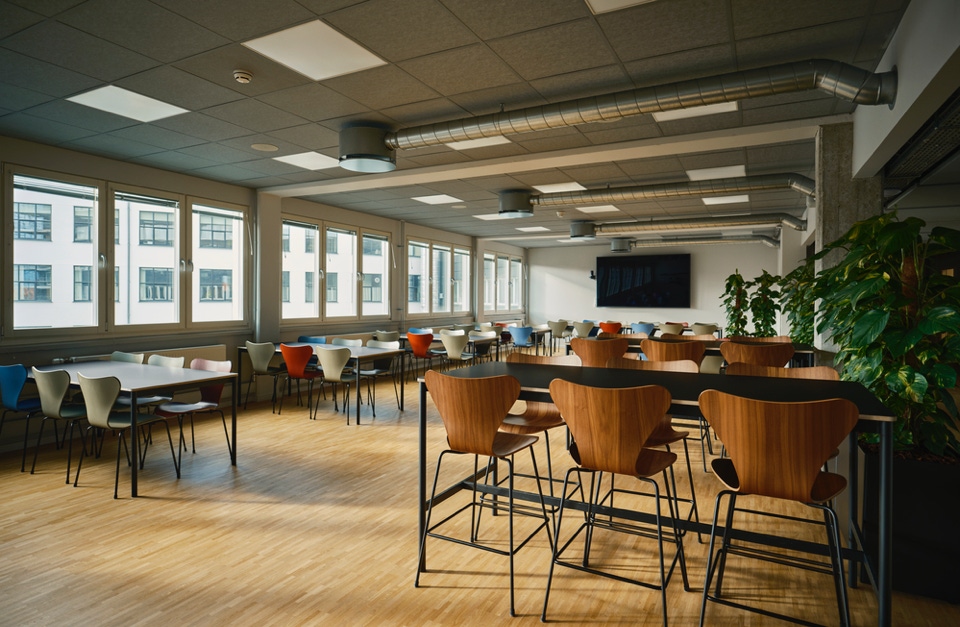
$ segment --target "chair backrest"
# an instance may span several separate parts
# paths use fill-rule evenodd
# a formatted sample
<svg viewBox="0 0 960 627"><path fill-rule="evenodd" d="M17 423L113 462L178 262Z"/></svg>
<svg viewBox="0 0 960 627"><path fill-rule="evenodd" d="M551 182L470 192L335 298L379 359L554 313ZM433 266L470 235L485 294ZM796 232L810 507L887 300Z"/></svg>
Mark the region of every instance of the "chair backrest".
<svg viewBox="0 0 960 627"><path fill-rule="evenodd" d="M140 353L131 353L119 351L114 351L111 355L110 360L113 361L135 363L142 364L144 359L144 354Z"/></svg>
<svg viewBox="0 0 960 627"><path fill-rule="evenodd" d="M428 352L433 341L433 333L409 333L408 331L407 339L413 355L419 358L426 358L430 357L429 352Z"/></svg>
<svg viewBox="0 0 960 627"><path fill-rule="evenodd" d="M659 324L659 330L661 335L665 333L676 334L682 334L685 326L681 323L672 323L666 322Z"/></svg>
<svg viewBox="0 0 960 627"><path fill-rule="evenodd" d="M456 336L461 335L466 335L466 331L459 329L454 328L452 329L440 329L439 332L440 336L448 335L452 335Z"/></svg>
<svg viewBox="0 0 960 627"><path fill-rule="evenodd" d="M185 360L183 356L167 356L156 354L151 354L146 362L150 365L154 365L172 368L183 368L184 362Z"/></svg>
<svg viewBox="0 0 960 627"><path fill-rule="evenodd" d="M561 355L537 355L515 352L508 355L506 359L507 363L547 364L552 365L582 366L581 358L577 354Z"/></svg>
<svg viewBox="0 0 960 627"><path fill-rule="evenodd" d="M571 324L574 328L574 336L577 337L584 338L588 337L593 330L595 326L592 321L575 321Z"/></svg>
<svg viewBox="0 0 960 627"><path fill-rule="evenodd" d="M468 338L476 340L488 339L495 340L498 335L496 331L491 330L489 331L472 331L468 334Z"/></svg>
<svg viewBox="0 0 960 627"><path fill-rule="evenodd" d="M276 346L271 342L257 343L248 340L245 344L252 368L255 373L264 373L268 372L270 363L276 353Z"/></svg>
<svg viewBox="0 0 960 627"><path fill-rule="evenodd" d="M531 336L533 332L533 326L518 327L512 326L507 327L515 345L520 346L532 346Z"/></svg>
<svg viewBox="0 0 960 627"><path fill-rule="evenodd" d="M70 385L70 374L65 370L40 370L32 368L33 376L39 394L43 415L51 418L60 418L62 405Z"/></svg>
<svg viewBox="0 0 960 627"><path fill-rule="evenodd" d="M648 337L652 335L657 326L653 323L637 322L639 323L631 323L631 329L632 333L645 333Z"/></svg>
<svg viewBox="0 0 960 627"><path fill-rule="evenodd" d="M118 396L121 388L120 381L115 377L87 377L79 372L78 379L86 408L87 420L91 426L99 428L109 428L109 418Z"/></svg>
<svg viewBox="0 0 960 627"><path fill-rule="evenodd" d="M610 358L624 356L630 344L626 338L600 339L572 338L570 346L574 353L580 357L583 367L605 367Z"/></svg>
<svg viewBox="0 0 960 627"><path fill-rule="evenodd" d="M600 322L599 325L600 331L603 333L618 334L622 328L622 323L613 321L606 321L604 322Z"/></svg>
<svg viewBox="0 0 960 627"><path fill-rule="evenodd" d="M228 360L222 361L218 361L201 358L194 358L190 364L190 368L196 370L201 370L217 372L230 372L232 368L232 362ZM224 383L217 383L204 386L200 388L201 401L213 403L219 405L224 387Z"/></svg>
<svg viewBox="0 0 960 627"><path fill-rule="evenodd" d="M663 341L648 337L641 342L641 349L648 360L659 361L692 360L698 364L702 362L706 350L704 343L699 341Z"/></svg>
<svg viewBox="0 0 960 627"><path fill-rule="evenodd" d="M446 431L449 446L452 450L486 456L495 456L493 445L499 428L510 409L519 397L520 385L517 379L508 375L483 378L470 378L454 377L431 370L426 373L425 380L430 395L437 408Z"/></svg>
<svg viewBox="0 0 960 627"><path fill-rule="evenodd" d="M568 322L565 320L559 320L557 321L548 321L547 324L550 330L553 337L557 338L561 338L563 333L567 330Z"/></svg>
<svg viewBox="0 0 960 627"><path fill-rule="evenodd" d="M455 324L454 327L457 330L463 331L464 333L468 333L475 330L475 324L471 323L466 323L462 324Z"/></svg>
<svg viewBox="0 0 960 627"><path fill-rule="evenodd" d="M608 360L606 366L612 368L661 371L689 373L695 374L700 372L700 368L695 361L691 360L655 361L634 359L625 357L615 357Z"/></svg>
<svg viewBox="0 0 960 627"><path fill-rule="evenodd" d="M330 344L337 346L355 347L359 347L363 346L363 339L339 338L331 338Z"/></svg>
<svg viewBox="0 0 960 627"><path fill-rule="evenodd" d="M473 331L468 334L468 340L473 341L474 354L477 356L484 356L489 355L490 350L496 340L498 335L496 331L491 330L489 331Z"/></svg>
<svg viewBox="0 0 960 627"><path fill-rule="evenodd" d="M817 380L839 381L839 372L832 367L826 366L800 367L792 368L768 366L749 364L742 362L729 363L725 370L725 374L734 375L755 376Z"/></svg>
<svg viewBox="0 0 960 627"><path fill-rule="evenodd" d="M690 334L661 333L658 337L658 339L667 340L698 341L705 341L712 342L719 341L717 337L711 334L704 334L702 335Z"/></svg>
<svg viewBox="0 0 960 627"><path fill-rule="evenodd" d="M464 356L463 354L469 339L467 335L462 331L458 334L441 334L440 338L447 355L447 359L454 360L463 360ZM471 357L468 354L467 358Z"/></svg>
<svg viewBox="0 0 960 627"><path fill-rule="evenodd" d="M694 335L714 335L718 328L718 324L714 323L698 323L691 324L691 329Z"/></svg>
<svg viewBox="0 0 960 627"><path fill-rule="evenodd" d="M778 336L729 336L725 339L732 341L751 343L792 343L792 337L784 335L780 335Z"/></svg>
<svg viewBox="0 0 960 627"><path fill-rule="evenodd" d="M280 349L289 375L295 378L300 378L304 377L307 366L314 354L314 348L309 345L291 345L280 343Z"/></svg>
<svg viewBox="0 0 960 627"><path fill-rule="evenodd" d="M399 340L387 341L374 339L367 342L367 348L378 348L399 350L400 346ZM396 356L395 355L374 359L372 361L374 369L383 370L389 369Z"/></svg>
<svg viewBox="0 0 960 627"><path fill-rule="evenodd" d="M344 347L318 348L316 352L321 366L323 370L323 377L325 381L341 382L343 371L351 356L350 348L345 346Z"/></svg>
<svg viewBox="0 0 960 627"><path fill-rule="evenodd" d="M379 330L374 332L374 338L376 341L385 342L399 341L400 335L400 331L389 331ZM368 347L370 344L368 341Z"/></svg>
<svg viewBox="0 0 960 627"><path fill-rule="evenodd" d="M407 332L409 334L422 334L433 333L433 328L409 328Z"/></svg>
<svg viewBox="0 0 960 627"><path fill-rule="evenodd" d="M18 410L19 398L27 378L27 369L21 364L14 364L0 366L0 396L2 396L2 403L5 409Z"/></svg>
<svg viewBox="0 0 960 627"><path fill-rule="evenodd" d="M671 396L662 386L646 386L623 388L595 388L555 378L550 385L550 394L568 426L576 444L580 465L594 470L631 475L646 475L640 464L644 444L659 425L670 406Z"/></svg>
<svg viewBox="0 0 960 627"><path fill-rule="evenodd" d="M318 344L326 344L328 339L324 336L316 336L302 335L298 337L297 341L301 343Z"/></svg>
<svg viewBox="0 0 960 627"><path fill-rule="evenodd" d="M787 403L762 401L731 395L715 390L706 390L699 396L699 406L702 413L723 443L736 471L739 482L739 492L807 502L829 499L844 488L845 480L838 475L831 475L832 490L824 485L817 486L823 493L814 493L815 483L823 465L856 425L859 416L856 405L844 399Z"/></svg>
<svg viewBox="0 0 960 627"><path fill-rule="evenodd" d="M782 367L786 365L794 355L793 345L789 343L772 342L755 344L750 344L733 341L722 342L720 349L725 360L729 363L741 362L750 364Z"/></svg>

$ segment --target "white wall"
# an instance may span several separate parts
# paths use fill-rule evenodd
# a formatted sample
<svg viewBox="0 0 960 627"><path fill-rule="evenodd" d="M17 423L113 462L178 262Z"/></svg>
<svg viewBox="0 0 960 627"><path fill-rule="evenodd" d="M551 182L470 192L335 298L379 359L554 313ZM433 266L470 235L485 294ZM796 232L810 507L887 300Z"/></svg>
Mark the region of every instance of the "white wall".
<svg viewBox="0 0 960 627"><path fill-rule="evenodd" d="M716 322L724 326L725 320L721 299L725 278L738 269L745 279L750 280L761 274L763 268L776 275L780 266L778 250L755 243L653 248L644 248L632 255L691 253L691 309L597 308L596 303L596 283L589 278L590 271L596 269L596 256L610 256L609 244L606 240L596 246L577 246L530 249L528 253L529 273L529 322L537 324L556 319L579 320L586 319L613 320L625 322L652 321Z"/></svg>

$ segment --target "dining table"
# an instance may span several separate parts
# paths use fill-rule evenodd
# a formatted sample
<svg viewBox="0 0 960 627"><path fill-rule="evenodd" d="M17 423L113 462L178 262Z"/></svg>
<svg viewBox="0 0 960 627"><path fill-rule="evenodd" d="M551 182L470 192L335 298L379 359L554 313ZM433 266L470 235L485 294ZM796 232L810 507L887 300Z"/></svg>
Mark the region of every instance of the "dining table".
<svg viewBox="0 0 960 627"><path fill-rule="evenodd" d="M187 368L178 368L147 364L106 360L93 360L58 364L37 366L41 371L64 370L70 375L71 386L79 387L79 374L89 377L116 377L120 383L120 391L130 395L130 405L131 433L137 433L138 406L137 399L142 395L150 395L161 392L170 392L191 390L218 383L231 383L231 434L228 444L232 466L237 466L237 416L236 411L239 396L238 373L211 371ZM130 464L131 497L138 497L138 464ZM139 437L130 437L131 459L139 459Z"/></svg>
<svg viewBox="0 0 960 627"><path fill-rule="evenodd" d="M875 584L878 603L877 625L889 627L892 619L892 475L894 413L858 382L770 378L701 373L697 374L659 371L498 362L489 362L451 371L450 376L472 378L508 375L516 377L521 386L520 399L550 402L549 384L556 378L596 387L623 387L661 384L672 395L670 414L699 415L698 399L703 390L712 389L760 400L790 402L843 398L852 401L860 412L857 426L848 439L855 451L858 433L871 432L879 434L878 529L877 562L873 563L864 550L863 534L859 525L858 458L851 454L848 471L849 523L848 546L841 551L852 572L859 563L866 568ZM429 499L427 488L427 417L428 391L424 379L419 380L419 533L423 532ZM764 543L772 546L827 555L828 547L820 543L787 539L755 531L734 529L730 535L738 539ZM506 488L479 481L485 470L476 475L466 477L438 493L434 500L438 503L451 497L461 490L472 489L506 497ZM710 533L710 524L679 518L664 521L693 532ZM514 490L514 498L538 503L538 493ZM645 522L654 522L652 514L637 512L627 516ZM543 495L551 506L559 506L559 498ZM424 569L424 555L418 567ZM851 576L851 584L858 580Z"/></svg>

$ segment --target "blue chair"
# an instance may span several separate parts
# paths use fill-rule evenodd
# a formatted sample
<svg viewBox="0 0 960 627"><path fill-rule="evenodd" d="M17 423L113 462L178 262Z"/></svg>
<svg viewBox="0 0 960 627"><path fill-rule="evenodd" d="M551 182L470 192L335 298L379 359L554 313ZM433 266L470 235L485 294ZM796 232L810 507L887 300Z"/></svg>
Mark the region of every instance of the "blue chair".
<svg viewBox="0 0 960 627"><path fill-rule="evenodd" d="M527 326L525 327L508 327L512 340L513 344L515 348L531 348L535 347L533 336L533 326Z"/></svg>
<svg viewBox="0 0 960 627"><path fill-rule="evenodd" d="M21 472L25 472L25 461L29 431L29 422L33 415L41 410L40 398L31 398L21 399L20 397L27 378L27 369L21 364L0 366L0 393L4 410L0 416L0 434L8 413L13 412L24 414L23 419L25 420L23 449L21 467Z"/></svg>
<svg viewBox="0 0 960 627"><path fill-rule="evenodd" d="M300 335L297 340L299 343L320 344L326 344L327 342L326 337L320 336L312 336Z"/></svg>
<svg viewBox="0 0 960 627"><path fill-rule="evenodd" d="M588 337L593 337L597 336L601 329L598 325L598 321L589 320L585 318L583 322L589 322L594 324L593 328L589 333Z"/></svg>
<svg viewBox="0 0 960 627"><path fill-rule="evenodd" d="M631 330L633 334L639 333L643 333L650 337L651 337L656 327L655 323L631 323Z"/></svg>

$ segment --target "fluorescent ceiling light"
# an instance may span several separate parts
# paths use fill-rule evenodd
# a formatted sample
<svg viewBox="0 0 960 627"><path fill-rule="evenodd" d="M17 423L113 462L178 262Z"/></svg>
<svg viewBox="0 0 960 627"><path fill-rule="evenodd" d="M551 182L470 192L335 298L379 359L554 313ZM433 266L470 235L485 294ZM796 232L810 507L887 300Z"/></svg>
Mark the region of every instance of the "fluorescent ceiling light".
<svg viewBox="0 0 960 627"><path fill-rule="evenodd" d="M725 166L721 167L687 170L686 173L690 181L697 181L730 178L746 177L745 165L735 165L733 166Z"/></svg>
<svg viewBox="0 0 960 627"><path fill-rule="evenodd" d="M445 145L450 148L458 150L465 150L502 144L507 143L511 143L509 139L503 136L493 136L495 137L490 137L471 140L466 140L447 143Z"/></svg>
<svg viewBox="0 0 960 627"><path fill-rule="evenodd" d="M481 220L497 220L510 219L514 216L500 215L498 212L493 214L487 214L473 215L474 218Z"/></svg>
<svg viewBox="0 0 960 627"><path fill-rule="evenodd" d="M188 110L124 89L110 85L96 89L68 98L72 102L143 122L149 122L189 112Z"/></svg>
<svg viewBox="0 0 960 627"><path fill-rule="evenodd" d="M738 102L734 101L689 108L657 112L653 113L654 119L659 122L710 115L736 111L738 110Z"/></svg>
<svg viewBox="0 0 960 627"><path fill-rule="evenodd" d="M316 20L243 43L248 48L316 81L361 71L386 64L385 61L319 20Z"/></svg>
<svg viewBox="0 0 960 627"><path fill-rule="evenodd" d="M462 200L445 194L435 195L417 197L413 197L412 199L426 204L434 205L456 203L463 202Z"/></svg>
<svg viewBox="0 0 960 627"><path fill-rule="evenodd" d="M533 187L542 193L554 193L585 190L586 188L578 183L574 182L570 182L568 183L540 185L534 185Z"/></svg>
<svg viewBox="0 0 960 627"><path fill-rule="evenodd" d="M648 3L654 0L586 0L587 4L595 15L614 11L629 7Z"/></svg>
<svg viewBox="0 0 960 627"><path fill-rule="evenodd" d="M534 226L532 227L516 227L516 230L524 232L547 232L551 229L541 226Z"/></svg>
<svg viewBox="0 0 960 627"><path fill-rule="evenodd" d="M316 152L308 152L277 157L272 159L310 170L317 170L338 167L340 162L336 159Z"/></svg>
<svg viewBox="0 0 960 627"><path fill-rule="evenodd" d="M749 195L730 195L732 196L709 197L704 197L701 199L705 205L716 205L727 204L744 203L749 202Z"/></svg>
<svg viewBox="0 0 960 627"><path fill-rule="evenodd" d="M598 213L621 212L618 208L612 205L598 205L600 206L584 207L576 207L579 212L590 214Z"/></svg>
<svg viewBox="0 0 960 627"><path fill-rule="evenodd" d="M566 238L564 239L558 239L555 241L562 243L574 243L578 242L583 241L583 238L577 239Z"/></svg>

